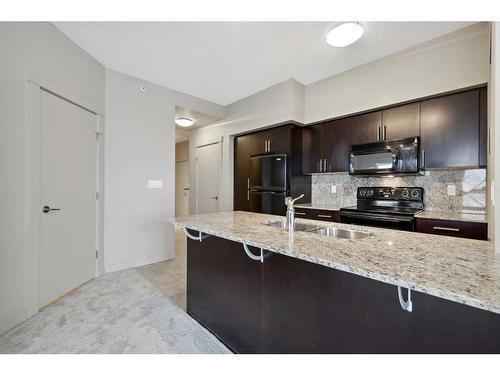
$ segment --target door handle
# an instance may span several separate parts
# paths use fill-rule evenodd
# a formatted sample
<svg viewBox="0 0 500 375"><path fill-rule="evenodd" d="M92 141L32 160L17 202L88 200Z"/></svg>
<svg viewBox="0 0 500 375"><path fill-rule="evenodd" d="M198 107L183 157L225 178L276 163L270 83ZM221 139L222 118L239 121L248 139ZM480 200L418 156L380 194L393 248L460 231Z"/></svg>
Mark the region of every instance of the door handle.
<svg viewBox="0 0 500 375"><path fill-rule="evenodd" d="M49 213L51 211L59 211L62 209L58 208L50 208L49 206L45 206L42 208L42 212L45 213Z"/></svg>
<svg viewBox="0 0 500 375"><path fill-rule="evenodd" d="M218 196L214 196L216 197L211 197L211 199L218 200Z"/></svg>

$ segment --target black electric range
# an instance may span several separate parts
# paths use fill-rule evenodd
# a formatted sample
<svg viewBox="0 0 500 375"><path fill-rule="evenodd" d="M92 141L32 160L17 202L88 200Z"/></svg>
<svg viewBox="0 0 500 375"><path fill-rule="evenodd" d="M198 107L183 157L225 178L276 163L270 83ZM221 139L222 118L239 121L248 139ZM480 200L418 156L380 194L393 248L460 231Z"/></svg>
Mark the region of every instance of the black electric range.
<svg viewBox="0 0 500 375"><path fill-rule="evenodd" d="M357 205L340 209L340 221L343 223L364 225L396 229L411 231L415 231L415 214L423 210L424 207L423 200L424 189L420 187L359 187L357 190Z"/></svg>

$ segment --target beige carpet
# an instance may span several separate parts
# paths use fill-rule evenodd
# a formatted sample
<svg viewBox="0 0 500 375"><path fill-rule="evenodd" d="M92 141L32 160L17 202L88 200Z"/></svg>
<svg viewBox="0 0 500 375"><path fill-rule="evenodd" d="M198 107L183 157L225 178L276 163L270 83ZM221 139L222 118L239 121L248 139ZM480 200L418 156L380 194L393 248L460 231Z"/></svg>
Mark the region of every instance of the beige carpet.
<svg viewBox="0 0 500 375"><path fill-rule="evenodd" d="M42 311L27 321L0 337L0 353L208 353L230 353L225 346L134 269L130 269L107 274L90 282Z"/></svg>

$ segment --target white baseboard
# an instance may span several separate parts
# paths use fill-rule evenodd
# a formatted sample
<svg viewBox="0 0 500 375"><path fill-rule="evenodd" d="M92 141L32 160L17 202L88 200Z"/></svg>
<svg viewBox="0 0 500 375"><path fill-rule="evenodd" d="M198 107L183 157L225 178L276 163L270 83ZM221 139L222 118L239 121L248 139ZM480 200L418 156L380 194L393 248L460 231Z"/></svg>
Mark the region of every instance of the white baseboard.
<svg viewBox="0 0 500 375"><path fill-rule="evenodd" d="M138 267L149 264L173 259L175 258L175 253L172 257L167 256L163 251L162 253L158 253L150 256L118 263L110 264L105 264L104 272L106 273L113 272L129 268Z"/></svg>

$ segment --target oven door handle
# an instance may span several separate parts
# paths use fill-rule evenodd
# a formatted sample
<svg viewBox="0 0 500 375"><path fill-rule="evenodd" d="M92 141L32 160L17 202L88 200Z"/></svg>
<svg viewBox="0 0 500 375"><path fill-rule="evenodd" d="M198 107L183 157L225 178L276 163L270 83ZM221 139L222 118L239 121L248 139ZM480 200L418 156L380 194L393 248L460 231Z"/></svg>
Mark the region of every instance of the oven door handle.
<svg viewBox="0 0 500 375"><path fill-rule="evenodd" d="M413 217L403 218L404 217L399 217L384 215L373 214L361 213L356 213L350 212L340 211L340 216L348 217L353 218L365 219L372 220L376 220L388 222L411 222L414 220Z"/></svg>

